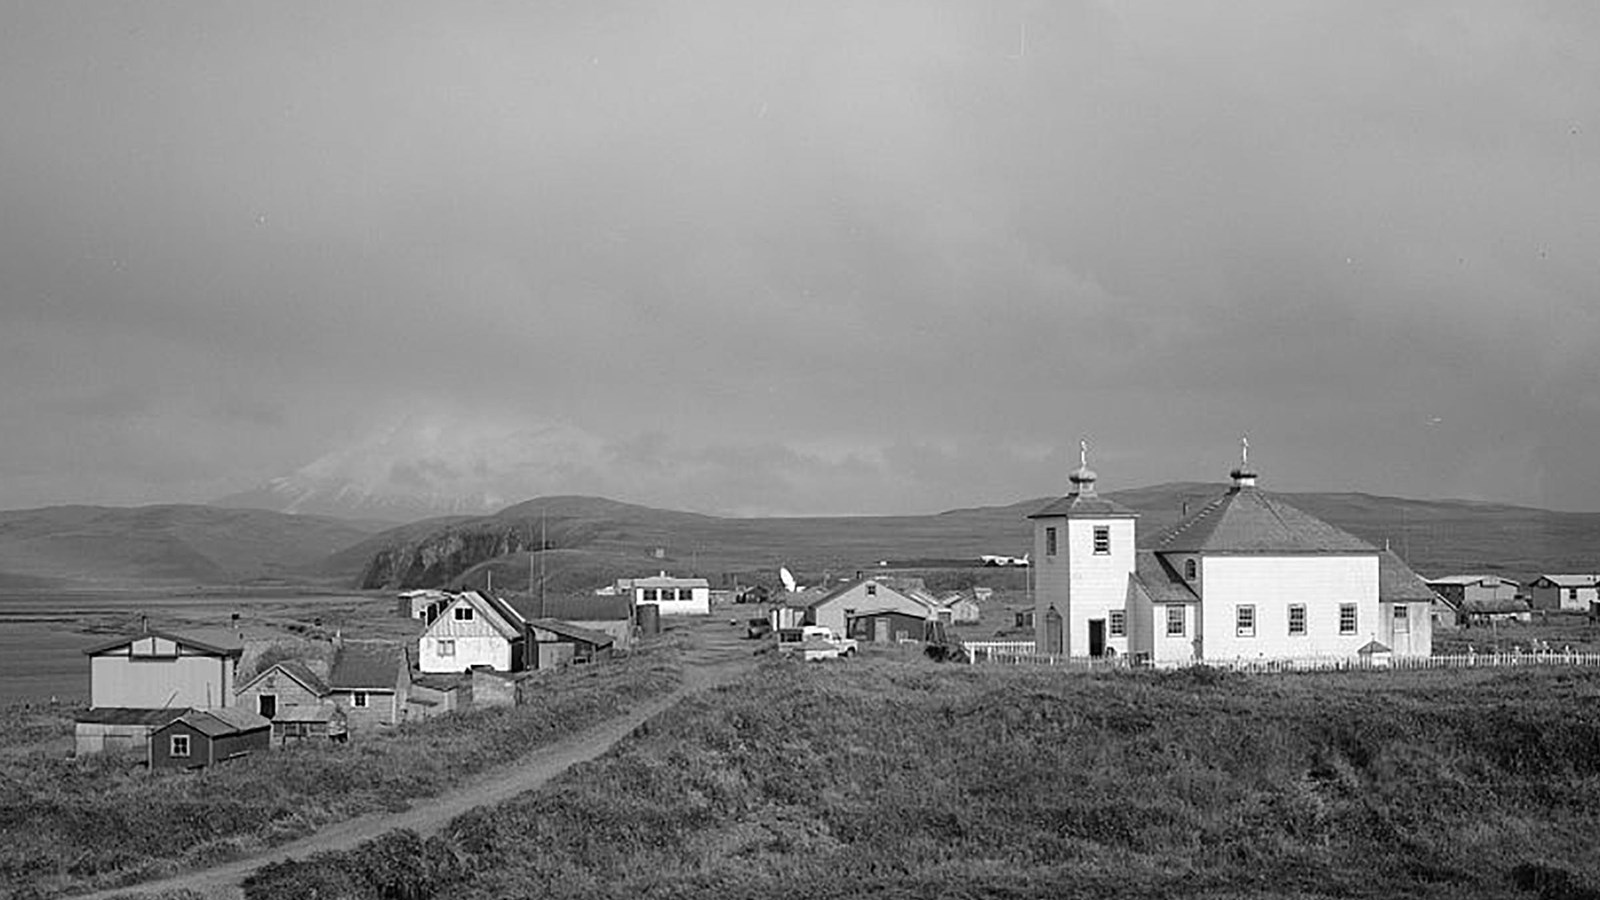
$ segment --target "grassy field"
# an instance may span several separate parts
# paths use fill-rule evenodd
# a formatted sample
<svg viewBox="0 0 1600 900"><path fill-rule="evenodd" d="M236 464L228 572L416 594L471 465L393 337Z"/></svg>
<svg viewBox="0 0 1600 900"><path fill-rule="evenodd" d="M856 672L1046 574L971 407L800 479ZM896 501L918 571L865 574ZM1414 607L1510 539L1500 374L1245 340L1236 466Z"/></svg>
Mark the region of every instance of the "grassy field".
<svg viewBox="0 0 1600 900"><path fill-rule="evenodd" d="M1600 675L1578 670L1388 673L1245 677L1201 669L1092 676L997 668L941 667L914 658L869 655L855 663L807 666L773 661L749 681L702 697L544 791L462 817L439 839L395 833L355 853L272 867L246 885L251 900L320 895L358 897L1029 897L1598 897L1600 881Z"/></svg>
<svg viewBox="0 0 1600 900"><path fill-rule="evenodd" d="M510 709L490 709L436 719L353 739L350 744L291 747L191 774L147 773L139 760L112 754L75 760L44 752L0 752L0 896L49 896L70 888L130 883L221 860L297 838L329 822L379 810L404 808L409 800L433 795L491 768L676 688L683 678L679 649L670 637L606 665L571 668L552 673L537 702ZM58 719L12 706L0 720L12 745L55 738L62 727Z"/></svg>

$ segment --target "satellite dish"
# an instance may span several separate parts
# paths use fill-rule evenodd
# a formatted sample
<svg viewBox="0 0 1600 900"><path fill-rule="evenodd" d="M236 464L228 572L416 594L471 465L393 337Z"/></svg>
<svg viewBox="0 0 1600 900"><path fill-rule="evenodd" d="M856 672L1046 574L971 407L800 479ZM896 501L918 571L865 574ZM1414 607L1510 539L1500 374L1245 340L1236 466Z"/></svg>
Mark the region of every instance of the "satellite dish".
<svg viewBox="0 0 1600 900"><path fill-rule="evenodd" d="M779 575L785 589L792 594L798 590L797 583L792 573L786 567L780 566Z"/></svg>

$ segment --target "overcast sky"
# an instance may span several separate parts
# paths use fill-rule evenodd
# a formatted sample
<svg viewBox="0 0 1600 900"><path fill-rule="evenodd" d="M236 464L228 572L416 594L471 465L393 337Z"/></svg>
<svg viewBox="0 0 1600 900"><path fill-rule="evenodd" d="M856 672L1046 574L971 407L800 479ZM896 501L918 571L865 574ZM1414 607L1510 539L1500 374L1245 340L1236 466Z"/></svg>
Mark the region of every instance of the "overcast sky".
<svg viewBox="0 0 1600 900"><path fill-rule="evenodd" d="M720 513L920 512L1061 493L1085 437L1103 489L1225 477L1245 432L1264 487L1486 499L1568 509L1600 510L1600 6L1587 2L936 2L136 3L15 1L0 6L0 506L208 500L331 459L372 483L450 485L468 476L511 493L607 492L617 499ZM417 459L359 452L403 431Z"/></svg>

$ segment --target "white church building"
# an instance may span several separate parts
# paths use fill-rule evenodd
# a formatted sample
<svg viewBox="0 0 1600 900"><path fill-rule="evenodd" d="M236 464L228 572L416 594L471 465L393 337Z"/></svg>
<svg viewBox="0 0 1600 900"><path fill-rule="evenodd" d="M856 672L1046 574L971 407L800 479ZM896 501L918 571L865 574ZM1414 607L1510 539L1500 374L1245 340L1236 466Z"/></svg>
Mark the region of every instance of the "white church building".
<svg viewBox="0 0 1600 900"><path fill-rule="evenodd" d="M1140 549L1136 533L1138 513L1095 493L1096 474L1083 462L1070 476L1072 492L1034 513L1035 645L1040 652L1084 658L1131 654L1135 661L1162 664L1207 660L1247 660L1430 655L1432 590L1398 558L1259 489L1246 459L1232 473L1231 489Z"/></svg>

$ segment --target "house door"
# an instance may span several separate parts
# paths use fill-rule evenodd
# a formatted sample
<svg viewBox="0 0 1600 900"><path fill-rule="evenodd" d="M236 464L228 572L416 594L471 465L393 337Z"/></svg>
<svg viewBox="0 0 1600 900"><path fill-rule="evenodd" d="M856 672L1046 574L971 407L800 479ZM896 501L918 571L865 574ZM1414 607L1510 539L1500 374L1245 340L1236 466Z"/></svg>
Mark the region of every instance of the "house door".
<svg viewBox="0 0 1600 900"><path fill-rule="evenodd" d="M1046 614L1046 640L1045 653L1058 654L1063 653L1063 631L1061 615L1052 607Z"/></svg>
<svg viewBox="0 0 1600 900"><path fill-rule="evenodd" d="M1090 656L1098 658L1103 656L1105 651L1105 619L1093 619L1088 622L1089 627L1088 636Z"/></svg>
<svg viewBox="0 0 1600 900"><path fill-rule="evenodd" d="M874 641L880 643L887 643L890 639L890 621L885 618L879 618L874 621Z"/></svg>

